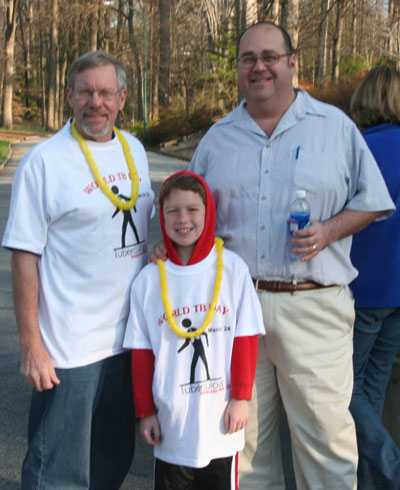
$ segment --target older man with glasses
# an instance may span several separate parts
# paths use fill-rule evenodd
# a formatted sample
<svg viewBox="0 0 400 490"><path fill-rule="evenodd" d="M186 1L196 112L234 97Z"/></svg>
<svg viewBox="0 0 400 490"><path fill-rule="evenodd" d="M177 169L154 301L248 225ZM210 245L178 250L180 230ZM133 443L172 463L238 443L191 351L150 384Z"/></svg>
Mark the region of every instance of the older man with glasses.
<svg viewBox="0 0 400 490"><path fill-rule="evenodd" d="M294 89L292 82L296 64L296 54L287 31L270 22L262 22L249 28L241 37L238 64L238 86L243 99L238 108L215 124L201 141L191 163L191 169L206 177L215 195L218 206L218 233L224 238L226 245L244 258L249 266L262 304L267 337L260 349L257 377L245 449L240 459L240 490L283 490L285 486L282 468L279 429L280 402L286 408L292 442L294 467L298 490L356 490L357 449L354 424L348 409L352 391L352 333L354 317L353 301L348 285L357 274L349 259L351 236L369 223L390 213L394 207L376 164L356 126L340 110L316 100L303 91ZM289 211L297 190L304 190L311 209L311 221L308 226L289 235L288 228Z"/></svg>
<svg viewBox="0 0 400 490"><path fill-rule="evenodd" d="M108 54L99 51L85 54L71 65L67 95L74 116L59 132L33 149L20 164L13 184L10 214L2 245L12 250L12 270L16 315L19 328L22 359L21 371L33 388L29 425L29 447L23 464L21 490L118 490L129 469L134 451L135 419L131 396L130 357L122 346L128 312L128 289L133 278L146 263L146 244L149 220L153 205L146 153L139 140L114 126L119 111L123 109L127 94L125 70L120 62ZM127 212L136 230L124 230ZM121 247L121 227L124 234Z"/></svg>

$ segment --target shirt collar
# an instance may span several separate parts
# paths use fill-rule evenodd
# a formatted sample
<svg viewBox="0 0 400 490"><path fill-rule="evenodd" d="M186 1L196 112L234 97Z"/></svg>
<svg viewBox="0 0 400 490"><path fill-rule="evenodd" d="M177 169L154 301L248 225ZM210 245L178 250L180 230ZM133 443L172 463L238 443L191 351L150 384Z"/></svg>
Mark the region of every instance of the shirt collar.
<svg viewBox="0 0 400 490"><path fill-rule="evenodd" d="M282 117L270 138L275 137L295 125L298 121L303 119L308 115L313 115L319 117L326 117L326 112L324 104L311 97L308 93L300 89L296 89L296 98ZM245 99L242 99L238 107L219 122L223 123L232 123L238 126L266 137L264 132L249 114L245 106Z"/></svg>

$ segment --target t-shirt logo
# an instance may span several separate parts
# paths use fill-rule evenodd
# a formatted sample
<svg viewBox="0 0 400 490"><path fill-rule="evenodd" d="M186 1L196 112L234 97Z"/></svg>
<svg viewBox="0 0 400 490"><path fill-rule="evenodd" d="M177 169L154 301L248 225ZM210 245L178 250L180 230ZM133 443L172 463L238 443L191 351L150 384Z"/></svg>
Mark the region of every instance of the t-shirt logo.
<svg viewBox="0 0 400 490"><path fill-rule="evenodd" d="M133 231L135 237L136 243L134 244L130 244L129 246L137 245L144 242L144 240L140 241L137 229L134 222L132 215L131 210L122 210L123 216L122 228L121 235L121 249L126 248L126 235L128 224ZM119 188L115 185L111 187L112 192L117 195L120 199L124 199L125 201L129 201L129 197L119 193ZM113 219L121 210L117 207L112 216ZM133 209L136 214L136 206L134 206Z"/></svg>
<svg viewBox="0 0 400 490"><path fill-rule="evenodd" d="M190 338L192 339L187 338L182 345L178 350L178 354L191 344L193 348L193 356L191 364L190 373L190 384L195 384L195 378L196 366L200 358L202 361L206 372L207 380L211 379L206 355L204 345L201 337L204 336L206 341L207 347L209 347L208 336L206 332L203 332L200 337ZM188 318L184 318L181 323L183 327L187 329L188 332L193 332L197 329L192 326L192 321Z"/></svg>

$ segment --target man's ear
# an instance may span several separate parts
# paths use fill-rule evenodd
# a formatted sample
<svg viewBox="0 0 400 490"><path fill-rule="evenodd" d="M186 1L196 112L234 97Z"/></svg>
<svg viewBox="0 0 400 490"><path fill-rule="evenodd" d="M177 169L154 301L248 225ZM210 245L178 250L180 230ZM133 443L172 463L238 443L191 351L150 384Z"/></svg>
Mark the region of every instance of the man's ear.
<svg viewBox="0 0 400 490"><path fill-rule="evenodd" d="M122 111L124 107L126 101L127 95L127 89L125 88L121 90L119 96L120 97L119 104L119 110Z"/></svg>
<svg viewBox="0 0 400 490"><path fill-rule="evenodd" d="M72 95L72 90L69 86L66 91L66 96L69 106L72 107L71 101Z"/></svg>
<svg viewBox="0 0 400 490"><path fill-rule="evenodd" d="M297 53L295 52L289 56L288 57L288 63L291 68L294 68L296 66L297 62Z"/></svg>

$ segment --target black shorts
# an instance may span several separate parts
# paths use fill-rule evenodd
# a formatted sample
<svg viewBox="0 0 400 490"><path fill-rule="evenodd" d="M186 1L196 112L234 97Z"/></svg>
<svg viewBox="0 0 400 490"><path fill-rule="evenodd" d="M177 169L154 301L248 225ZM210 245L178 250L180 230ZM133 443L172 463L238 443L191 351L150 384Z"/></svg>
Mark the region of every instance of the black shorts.
<svg viewBox="0 0 400 490"><path fill-rule="evenodd" d="M205 467L199 468L195 468L168 463L158 459L155 460L155 477L154 490L237 490L237 456L235 457L218 458L213 460Z"/></svg>

